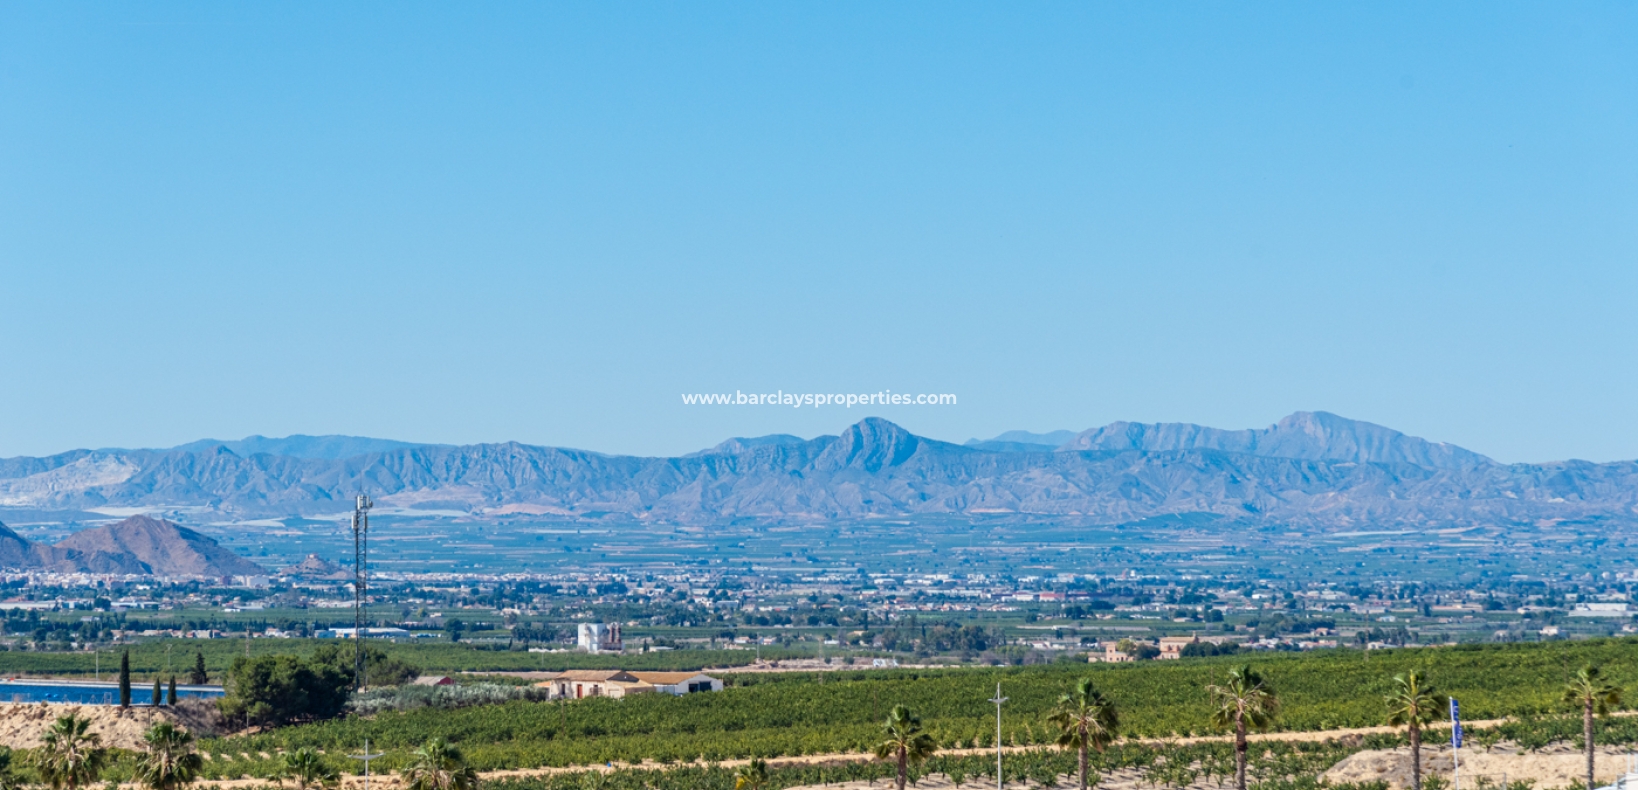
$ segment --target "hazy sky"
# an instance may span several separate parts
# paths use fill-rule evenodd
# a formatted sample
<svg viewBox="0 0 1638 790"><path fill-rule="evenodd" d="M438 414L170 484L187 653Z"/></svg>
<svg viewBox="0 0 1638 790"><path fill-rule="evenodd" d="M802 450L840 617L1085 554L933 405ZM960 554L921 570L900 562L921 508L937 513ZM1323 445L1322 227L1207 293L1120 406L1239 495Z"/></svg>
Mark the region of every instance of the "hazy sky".
<svg viewBox="0 0 1638 790"><path fill-rule="evenodd" d="M2 3L0 18L0 456L262 434L345 433L452 443L512 440L642 454L686 453L733 435L828 433L874 413L928 436L959 441L1012 429L1081 429L1119 419L1256 428L1298 409L1334 411L1514 461L1638 458L1638 11L1634 3L937 3ZM682 392L954 392L956 407L684 407Z"/></svg>

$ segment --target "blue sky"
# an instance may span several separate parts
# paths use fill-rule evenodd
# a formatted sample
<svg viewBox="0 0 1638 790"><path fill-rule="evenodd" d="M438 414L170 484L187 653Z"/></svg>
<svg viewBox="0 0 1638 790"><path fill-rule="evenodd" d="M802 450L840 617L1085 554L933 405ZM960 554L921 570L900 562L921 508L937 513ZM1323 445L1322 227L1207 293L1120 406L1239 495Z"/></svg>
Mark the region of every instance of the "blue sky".
<svg viewBox="0 0 1638 790"><path fill-rule="evenodd" d="M262 434L343 433L454 443L511 439L647 455L686 452L734 435L827 433L874 413L928 436L960 441L1012 429L1081 429L1119 419L1256 428L1298 409L1325 409L1516 461L1638 459L1638 6L1628 3L991 3L501 4L3 3L0 19L0 456ZM682 392L955 392L957 407L787 408L683 407Z"/></svg>

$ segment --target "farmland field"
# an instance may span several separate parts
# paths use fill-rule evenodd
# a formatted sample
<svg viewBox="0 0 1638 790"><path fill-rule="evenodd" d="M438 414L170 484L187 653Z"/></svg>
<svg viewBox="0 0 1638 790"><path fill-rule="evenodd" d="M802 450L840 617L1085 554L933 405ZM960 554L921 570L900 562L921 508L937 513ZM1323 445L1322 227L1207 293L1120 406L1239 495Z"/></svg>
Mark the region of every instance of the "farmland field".
<svg viewBox="0 0 1638 790"><path fill-rule="evenodd" d="M994 743L994 706L988 702L998 682L1009 700L1004 711L1003 736L1008 743L1045 743L1045 711L1078 677L1089 676L1119 705L1125 734L1137 736L1207 734L1208 700L1204 688L1239 660L1249 660L1271 680L1284 703L1278 729L1319 730L1382 724L1383 695L1393 675L1413 668L1428 672L1439 690L1458 696L1469 719L1548 715L1561 711L1558 701L1563 682L1573 669L1589 662L1603 665L1612 679L1630 688L1638 684L1638 639L1616 639L1553 643L1480 645L1443 648L1269 654L1237 659L1204 659L1112 665L1060 664L1029 667L916 671L900 670L733 676L733 687L723 692L682 697L648 696L555 703L514 702L495 707L411 711L292 727L253 736L204 742L206 751L266 753L310 744L330 751L356 748L366 738L391 754L385 767L435 734L459 742L480 770L649 760L665 762L860 751L877 740L881 720L895 703L911 706L942 746L986 746Z"/></svg>

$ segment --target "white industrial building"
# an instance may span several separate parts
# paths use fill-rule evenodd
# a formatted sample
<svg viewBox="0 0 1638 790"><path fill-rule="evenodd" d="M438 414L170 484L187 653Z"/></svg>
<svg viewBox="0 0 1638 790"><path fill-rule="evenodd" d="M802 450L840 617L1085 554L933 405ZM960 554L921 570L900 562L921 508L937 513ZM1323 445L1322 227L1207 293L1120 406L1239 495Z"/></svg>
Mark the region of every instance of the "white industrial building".
<svg viewBox="0 0 1638 790"><path fill-rule="evenodd" d="M623 644L620 624L583 623L578 626L577 647L589 653L623 652Z"/></svg>

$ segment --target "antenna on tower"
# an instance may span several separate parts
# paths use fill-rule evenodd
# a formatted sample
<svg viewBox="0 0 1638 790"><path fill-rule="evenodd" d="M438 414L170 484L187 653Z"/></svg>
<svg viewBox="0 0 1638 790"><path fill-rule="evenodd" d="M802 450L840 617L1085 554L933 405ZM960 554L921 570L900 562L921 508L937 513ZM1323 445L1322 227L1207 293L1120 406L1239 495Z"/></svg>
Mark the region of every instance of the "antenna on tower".
<svg viewBox="0 0 1638 790"><path fill-rule="evenodd" d="M359 494L356 499L352 523L352 528L355 546L354 614L355 664L355 689L361 689L366 685L365 652L363 640L365 624L365 610L367 603L367 566L368 512L374 504L367 495Z"/></svg>

